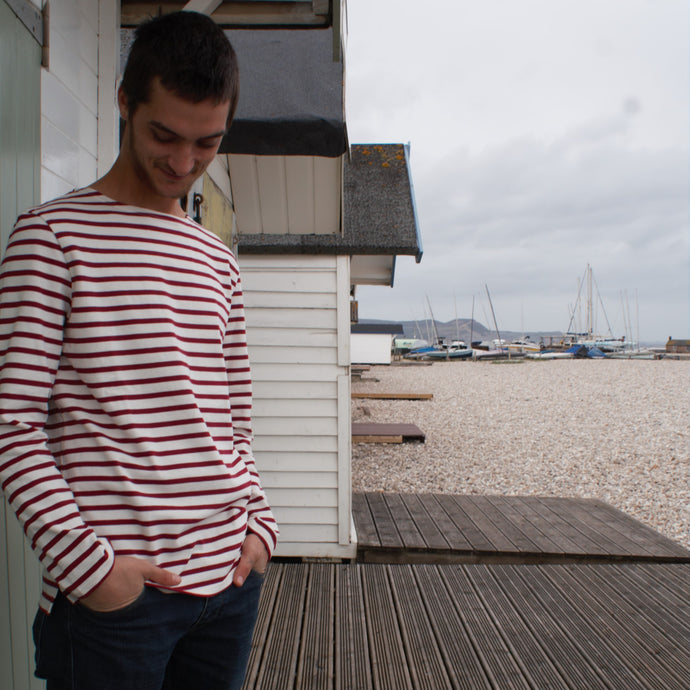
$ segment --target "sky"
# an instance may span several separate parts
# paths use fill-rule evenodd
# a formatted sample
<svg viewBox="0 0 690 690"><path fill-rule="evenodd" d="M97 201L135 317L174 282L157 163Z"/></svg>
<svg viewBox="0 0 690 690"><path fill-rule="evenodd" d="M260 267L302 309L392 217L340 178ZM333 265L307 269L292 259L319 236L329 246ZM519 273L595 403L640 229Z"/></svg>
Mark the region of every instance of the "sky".
<svg viewBox="0 0 690 690"><path fill-rule="evenodd" d="M346 115L350 143L409 143L411 175L424 254L420 265L411 257L397 258L394 287L358 287L359 319L423 320L428 316L427 297L437 321L471 317L473 300L475 318L490 327L489 289L499 329L522 332L563 331L585 326L585 289L577 309L579 284L589 263L595 279L596 329L650 343L690 337L688 304L690 172L690 2L680 0L347 0Z"/></svg>

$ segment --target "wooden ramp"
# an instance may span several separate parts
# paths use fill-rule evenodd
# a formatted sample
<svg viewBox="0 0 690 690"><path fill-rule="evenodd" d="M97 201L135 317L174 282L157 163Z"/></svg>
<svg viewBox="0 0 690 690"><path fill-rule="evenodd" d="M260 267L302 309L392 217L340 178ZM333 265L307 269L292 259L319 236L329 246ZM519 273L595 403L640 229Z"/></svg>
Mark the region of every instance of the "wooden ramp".
<svg viewBox="0 0 690 690"><path fill-rule="evenodd" d="M351 430L353 443L362 443L366 442L371 443L379 442L400 443L411 441L425 441L425 435L416 425L412 424L390 423L354 423L353 421Z"/></svg>
<svg viewBox="0 0 690 690"><path fill-rule="evenodd" d="M413 401L424 400L429 400L433 399L433 393L386 393L382 392L378 393L368 392L351 392L351 399L368 399L391 400L409 400Z"/></svg>
<svg viewBox="0 0 690 690"><path fill-rule="evenodd" d="M528 565L418 565L273 563L268 567L244 690L354 690L539 689L677 689L690 687L690 617L688 609L690 565L645 563Z"/></svg>
<svg viewBox="0 0 690 690"><path fill-rule="evenodd" d="M467 495L397 494L372 492L353 494L353 516L358 538L358 560L365 562L392 563L557 563L585 561L637 561L690 563L690 551L622 512L598 500L549 497L514 497Z"/></svg>

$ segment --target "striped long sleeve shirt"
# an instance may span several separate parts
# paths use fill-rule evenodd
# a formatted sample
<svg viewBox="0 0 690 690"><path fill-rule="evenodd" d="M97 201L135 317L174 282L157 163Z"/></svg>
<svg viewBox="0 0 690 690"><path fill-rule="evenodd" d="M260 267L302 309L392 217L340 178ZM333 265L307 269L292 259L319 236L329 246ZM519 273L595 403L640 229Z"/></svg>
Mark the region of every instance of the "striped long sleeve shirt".
<svg viewBox="0 0 690 690"><path fill-rule="evenodd" d="M22 214L11 236L0 270L0 483L43 567L42 608L48 612L59 588L72 602L91 593L110 572L114 555L138 556L181 575L182 583L175 590L210 597L230 585L247 530L260 537L271 555L279 531L261 486L251 450L251 387L240 276L234 256L217 237L192 221L121 204L86 188Z"/></svg>

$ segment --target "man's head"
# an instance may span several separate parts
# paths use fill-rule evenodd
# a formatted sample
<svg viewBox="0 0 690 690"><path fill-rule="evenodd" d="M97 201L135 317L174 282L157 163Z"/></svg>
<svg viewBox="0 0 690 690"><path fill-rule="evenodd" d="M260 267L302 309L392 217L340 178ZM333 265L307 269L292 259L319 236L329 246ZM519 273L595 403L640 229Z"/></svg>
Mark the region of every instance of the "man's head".
<svg viewBox="0 0 690 690"><path fill-rule="evenodd" d="M239 75L236 55L230 43L220 27L206 15L190 12L177 12L161 16L137 27L120 88L126 98L128 115L132 116L140 104L149 101L154 80L158 80L163 87L183 99L196 103L207 100L217 103L229 103L228 127L234 115L239 97Z"/></svg>
<svg viewBox="0 0 690 690"><path fill-rule="evenodd" d="M176 214L181 210L177 200L187 195L193 184L213 160L234 114L238 98L238 71L235 53L223 32L209 17L192 12L176 12L150 21L137 29L118 94L118 108L126 124L117 161L96 187L117 199L151 209Z"/></svg>

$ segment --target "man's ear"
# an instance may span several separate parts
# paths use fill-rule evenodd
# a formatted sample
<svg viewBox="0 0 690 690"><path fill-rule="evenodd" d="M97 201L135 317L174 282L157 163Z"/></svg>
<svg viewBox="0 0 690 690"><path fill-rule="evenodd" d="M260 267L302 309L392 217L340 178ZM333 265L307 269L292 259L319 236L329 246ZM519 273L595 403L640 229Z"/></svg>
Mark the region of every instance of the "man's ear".
<svg viewBox="0 0 690 690"><path fill-rule="evenodd" d="M128 110L127 98L122 86L119 86L117 94L117 99L120 116L124 121L127 121L129 108Z"/></svg>

